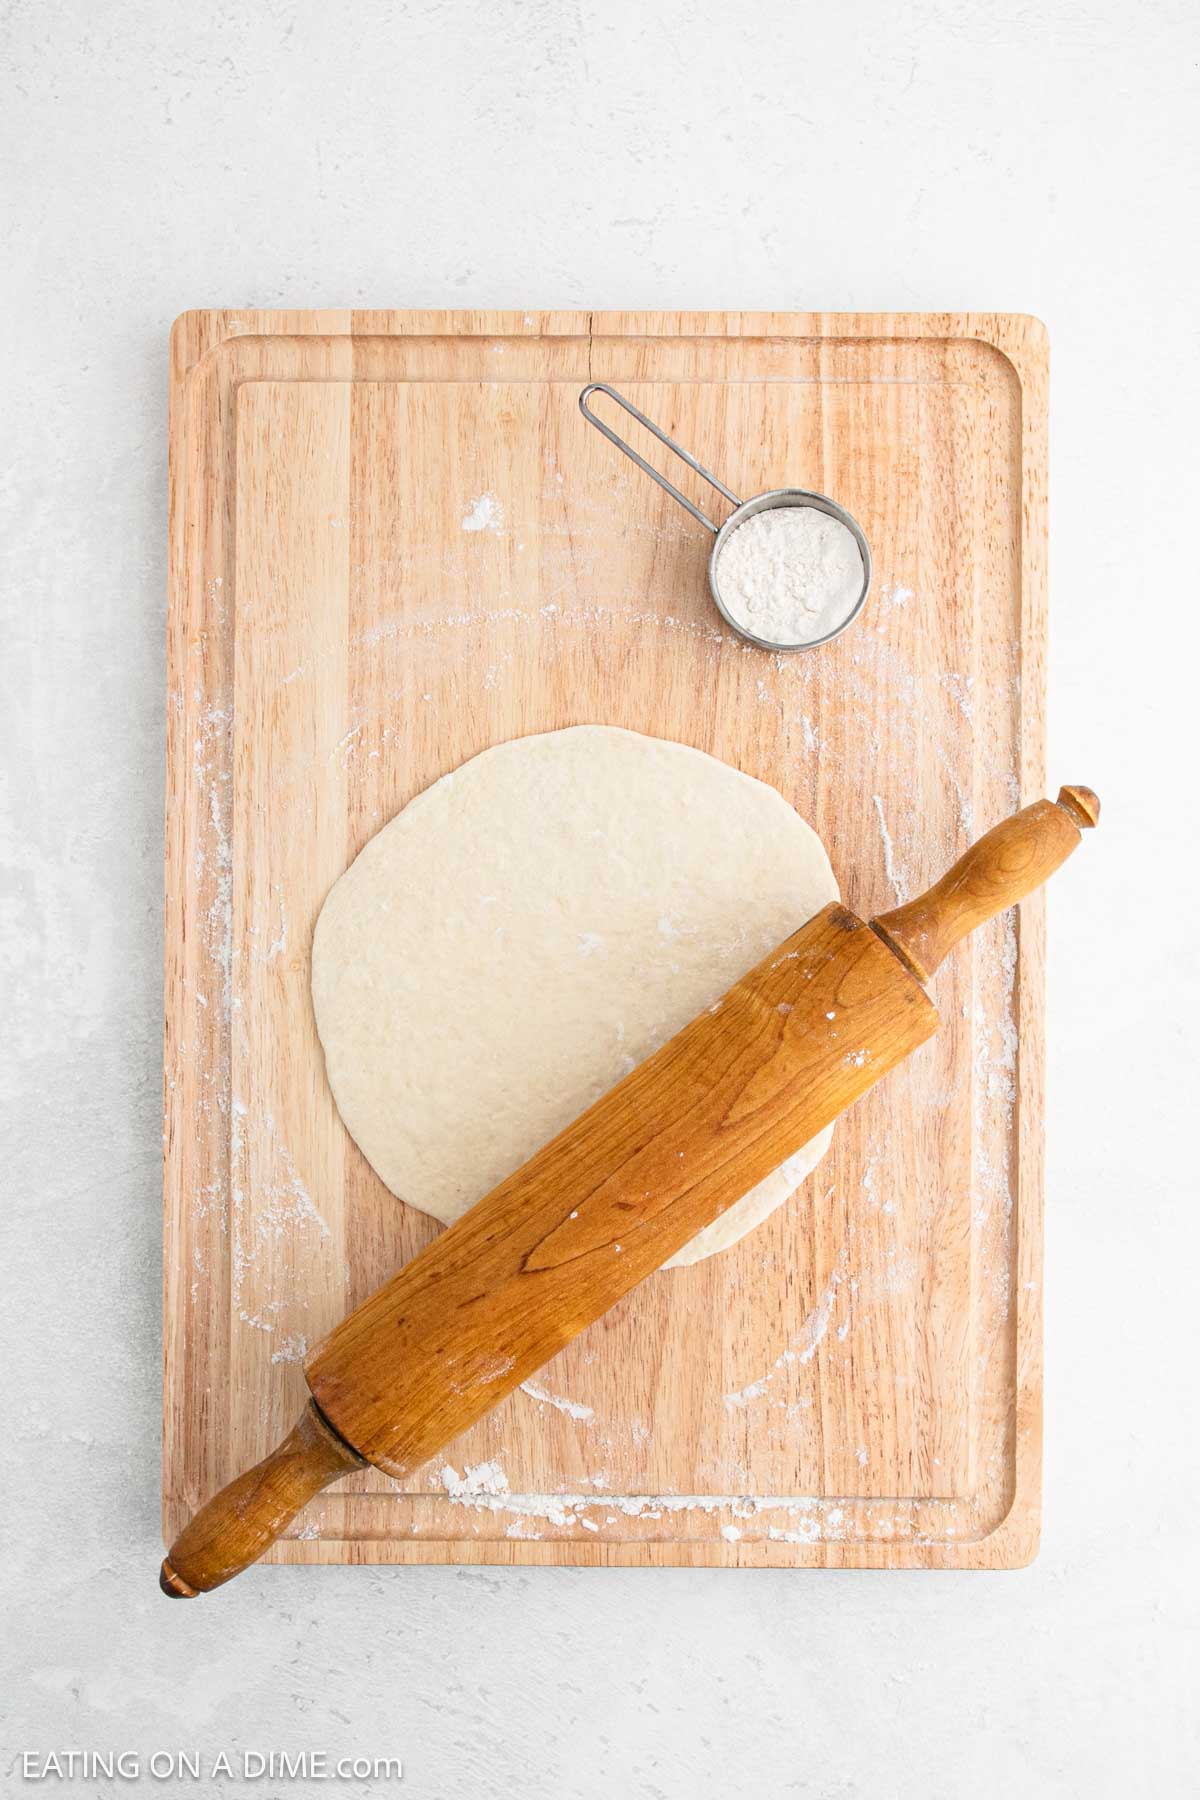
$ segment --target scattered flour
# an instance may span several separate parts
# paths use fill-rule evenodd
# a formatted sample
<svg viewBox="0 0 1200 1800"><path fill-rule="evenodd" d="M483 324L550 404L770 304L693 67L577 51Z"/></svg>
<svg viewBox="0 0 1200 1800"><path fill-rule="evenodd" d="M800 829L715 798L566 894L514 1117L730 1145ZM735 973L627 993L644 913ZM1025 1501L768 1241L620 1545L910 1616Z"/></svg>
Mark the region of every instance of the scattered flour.
<svg viewBox="0 0 1200 1800"><path fill-rule="evenodd" d="M447 1464L441 1472L442 1485L451 1498L457 1500L471 1500L481 1496L495 1497L509 1494L509 1483L502 1468L496 1461L486 1461L477 1465L467 1466L462 1477L452 1465Z"/></svg>
<svg viewBox="0 0 1200 1800"><path fill-rule="evenodd" d="M879 824L886 876L893 889L897 903L902 905L907 897L907 882L905 874L899 868L896 861L894 841L888 828L883 808L882 798L878 793L872 796Z"/></svg>
<svg viewBox="0 0 1200 1800"><path fill-rule="evenodd" d="M806 1365L813 1359L828 1330L838 1290L845 1278L845 1258L843 1252L832 1271L829 1284L812 1310L807 1314L798 1331L767 1373L743 1388L723 1395L726 1411L744 1407L764 1396L777 1374L792 1365Z"/></svg>
<svg viewBox="0 0 1200 1800"><path fill-rule="evenodd" d="M551 1406L578 1422L590 1422L594 1417L594 1409L584 1404L565 1397L553 1395L529 1380L521 1384L522 1391L537 1401Z"/></svg>
<svg viewBox="0 0 1200 1800"><path fill-rule="evenodd" d="M505 522L504 509L494 493L486 492L469 503L468 510L460 523L463 531L476 532L487 530L498 532L502 530Z"/></svg>
<svg viewBox="0 0 1200 1800"><path fill-rule="evenodd" d="M729 1545L750 1539L809 1544L824 1540L839 1541L858 1534L845 1509L859 1503L814 1496L701 1495L689 1494L606 1495L602 1498L583 1493L513 1493L499 1464L490 1461L467 1469L462 1477L451 1464L441 1470L441 1485L453 1504L508 1520L503 1532L508 1539L539 1539L544 1533L539 1526L568 1531L580 1528L594 1534L620 1525L622 1518L649 1525L671 1516L688 1515L712 1520L717 1535ZM859 1528L874 1537L898 1531L910 1536L915 1517L877 1519L869 1505ZM914 1515L916 1502L898 1503ZM742 1524L718 1517L731 1512Z"/></svg>

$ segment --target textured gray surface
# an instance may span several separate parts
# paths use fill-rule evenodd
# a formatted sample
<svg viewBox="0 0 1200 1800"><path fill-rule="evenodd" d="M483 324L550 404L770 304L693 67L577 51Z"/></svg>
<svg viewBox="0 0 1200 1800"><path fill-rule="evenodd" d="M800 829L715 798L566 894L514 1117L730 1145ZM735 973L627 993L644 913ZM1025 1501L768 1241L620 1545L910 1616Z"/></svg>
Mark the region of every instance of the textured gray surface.
<svg viewBox="0 0 1200 1800"><path fill-rule="evenodd" d="M1191 923L1197 859L1178 774L1195 763L1196 220L1196 42L1187 4L907 5L685 4L183 5L8 2L1 10L5 382L0 939L3 1010L5 1373L3 1790L21 1793L20 1749L193 1747L403 1755L411 1795L656 1796L1174 1796L1195 1790L1196 1452L1185 1384L1196 1307L1195 1084L1182 1001L1197 994ZM1046 317L1054 340L1052 777L1094 782L1107 818L1051 899L1046 1533L1038 1564L1012 1576L269 1570L193 1607L157 1595L160 954L166 333L185 306L316 304L1025 308ZM367 1793L372 1784L153 1781L64 1786L76 1793ZM1128 933L1150 895L1162 949Z"/></svg>

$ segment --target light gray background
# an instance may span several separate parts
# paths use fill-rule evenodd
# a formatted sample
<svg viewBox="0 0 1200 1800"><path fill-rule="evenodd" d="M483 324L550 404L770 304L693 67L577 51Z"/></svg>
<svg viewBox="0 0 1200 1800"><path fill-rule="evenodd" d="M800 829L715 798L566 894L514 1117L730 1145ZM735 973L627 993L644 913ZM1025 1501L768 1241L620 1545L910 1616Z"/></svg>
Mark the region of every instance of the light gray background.
<svg viewBox="0 0 1200 1800"><path fill-rule="evenodd" d="M1196 1777L1197 1448L1189 1365L1195 1357L1195 899L1197 386L1197 35L1191 2L1012 5L990 0L865 0L861 5L571 0L352 5L6 0L2 18L4 486L2 1009L5 1521L4 1792L21 1793L20 1748L282 1747L404 1756L412 1796L1053 1796L1193 1793ZM1051 892L1046 1532L1037 1565L1011 1575L273 1570L191 1606L158 1596L160 1000L167 328L184 307L316 305L1028 309L1049 322L1053 347L1051 780L1089 780L1104 797L1105 825ZM306 1784L232 1783L222 1791L305 1795Z"/></svg>

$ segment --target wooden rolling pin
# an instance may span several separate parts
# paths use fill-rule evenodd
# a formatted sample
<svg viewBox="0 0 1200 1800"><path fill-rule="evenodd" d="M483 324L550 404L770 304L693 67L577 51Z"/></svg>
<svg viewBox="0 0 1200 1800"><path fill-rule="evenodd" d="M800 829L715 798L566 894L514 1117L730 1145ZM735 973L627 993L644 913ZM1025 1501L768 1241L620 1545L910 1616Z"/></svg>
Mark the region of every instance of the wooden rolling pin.
<svg viewBox="0 0 1200 1800"><path fill-rule="evenodd" d="M939 1016L923 985L961 936L1040 886L1077 847L1081 829L1096 824L1100 803L1086 787L1065 787L1056 802L1038 801L987 833L923 896L866 924L838 903L830 904L425 1249L331 1333L304 1365L312 1397L292 1433L272 1454L209 1500L187 1526L162 1564L160 1585L172 1597L190 1597L224 1583L263 1554L311 1498L340 1477L369 1463L399 1478L457 1437L831 1121L936 1030Z"/></svg>

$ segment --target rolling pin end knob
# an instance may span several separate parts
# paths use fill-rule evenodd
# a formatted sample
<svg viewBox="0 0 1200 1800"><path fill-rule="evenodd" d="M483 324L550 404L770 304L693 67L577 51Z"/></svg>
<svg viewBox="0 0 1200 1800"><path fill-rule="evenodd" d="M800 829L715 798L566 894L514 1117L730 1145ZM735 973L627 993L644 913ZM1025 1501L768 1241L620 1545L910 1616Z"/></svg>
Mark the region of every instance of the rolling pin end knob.
<svg viewBox="0 0 1200 1800"><path fill-rule="evenodd" d="M168 1560L164 1558L160 1568L159 1582L160 1590L170 1598L197 1598L196 1590L190 1587L175 1571Z"/></svg>
<svg viewBox="0 0 1200 1800"><path fill-rule="evenodd" d="M1080 785L1070 785L1061 787L1056 803L1070 814L1077 825L1083 830L1097 826L1100 814L1100 801L1092 789Z"/></svg>

